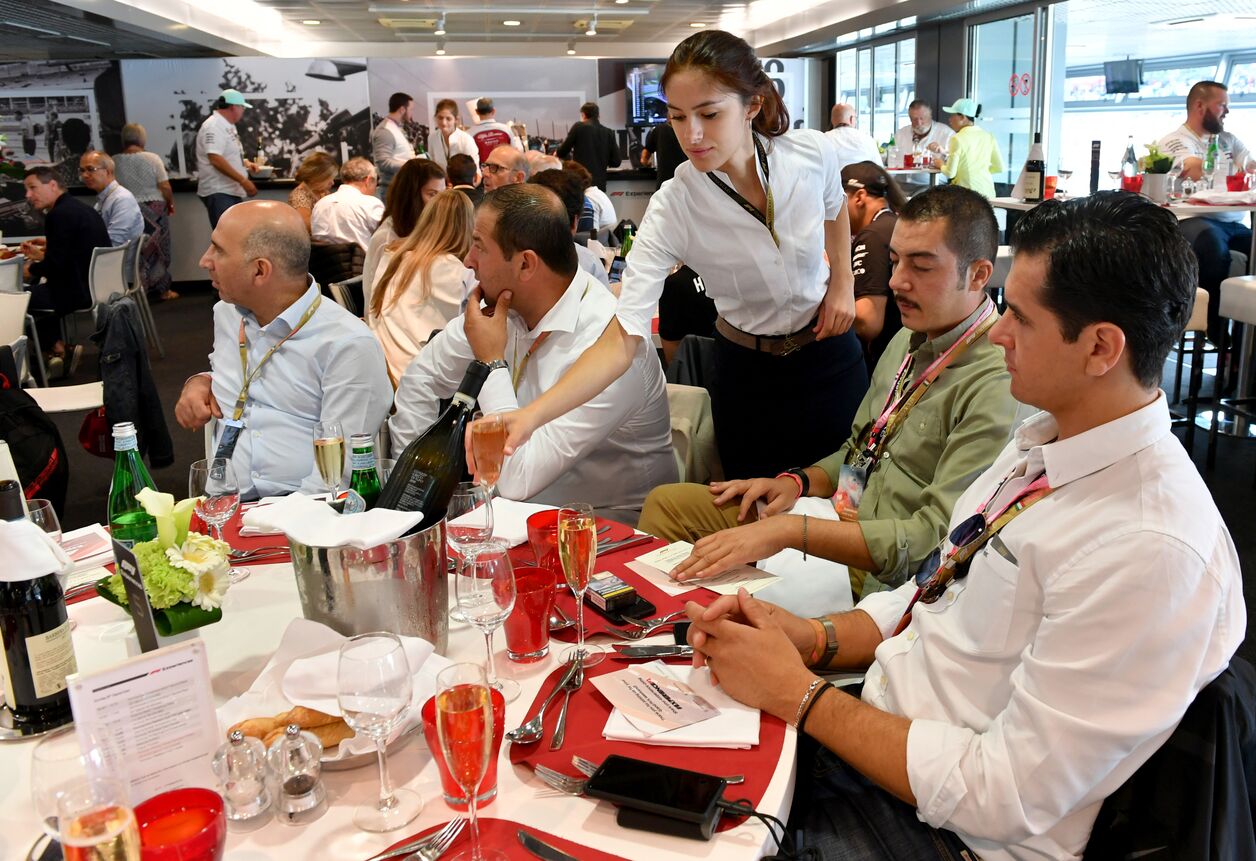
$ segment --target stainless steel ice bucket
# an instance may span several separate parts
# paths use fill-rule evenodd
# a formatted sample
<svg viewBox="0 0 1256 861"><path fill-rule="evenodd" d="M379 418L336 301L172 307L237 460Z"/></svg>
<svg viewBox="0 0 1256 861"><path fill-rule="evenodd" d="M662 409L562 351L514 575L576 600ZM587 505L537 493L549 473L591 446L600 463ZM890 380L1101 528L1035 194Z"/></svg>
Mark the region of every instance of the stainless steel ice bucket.
<svg viewBox="0 0 1256 861"><path fill-rule="evenodd" d="M346 636L373 631L386 631L423 638L434 644L438 653L446 652L448 629L448 587L444 519L410 536L365 550L352 547L311 547L288 538L304 617L327 625Z"/></svg>

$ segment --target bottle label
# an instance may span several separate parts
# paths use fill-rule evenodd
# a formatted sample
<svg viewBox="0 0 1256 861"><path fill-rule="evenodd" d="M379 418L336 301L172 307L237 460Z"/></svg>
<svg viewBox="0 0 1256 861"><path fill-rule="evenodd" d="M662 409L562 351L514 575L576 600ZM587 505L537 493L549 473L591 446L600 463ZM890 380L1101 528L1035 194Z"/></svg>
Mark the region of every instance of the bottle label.
<svg viewBox="0 0 1256 861"><path fill-rule="evenodd" d="M373 448L369 448L361 450L354 449L351 455L351 470L355 472L361 470L374 470L376 465L376 460Z"/></svg>
<svg viewBox="0 0 1256 861"><path fill-rule="evenodd" d="M133 451L138 449L137 437L134 433L129 435L115 436L113 440L114 448L115 453L127 451Z"/></svg>
<svg viewBox="0 0 1256 861"><path fill-rule="evenodd" d="M1040 200L1042 197L1042 174L1036 171L1030 171L1025 174L1024 191L1024 198L1027 200Z"/></svg>
<svg viewBox="0 0 1256 861"><path fill-rule="evenodd" d="M475 398L459 391L453 395L452 401L469 408L473 406L475 402Z"/></svg>
<svg viewBox="0 0 1256 861"><path fill-rule="evenodd" d="M436 482L434 477L416 469L409 477L407 482L402 491L398 501L397 510L406 511L418 511L424 508L434 488Z"/></svg>
<svg viewBox="0 0 1256 861"><path fill-rule="evenodd" d="M66 690L66 677L78 671L70 633L70 624L68 619L53 630L26 638L26 646L30 664L30 671L35 695L39 700Z"/></svg>
<svg viewBox="0 0 1256 861"><path fill-rule="evenodd" d="M0 635L0 675L3 679L3 685L4 699L5 703L13 704L17 701L12 687L11 674L4 645L4 637Z"/></svg>

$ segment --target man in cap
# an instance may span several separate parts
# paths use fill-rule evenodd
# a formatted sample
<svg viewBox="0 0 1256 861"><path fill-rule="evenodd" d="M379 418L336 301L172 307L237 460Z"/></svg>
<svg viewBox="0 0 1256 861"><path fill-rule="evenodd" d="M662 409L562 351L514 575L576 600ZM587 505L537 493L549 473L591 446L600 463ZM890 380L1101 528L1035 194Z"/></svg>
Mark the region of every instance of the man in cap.
<svg viewBox="0 0 1256 861"><path fill-rule="evenodd" d="M235 127L250 105L236 89L225 89L214 103L214 110L199 128L196 139L196 159L198 175L198 193L208 212L211 230L215 228L223 212L231 206L257 194L257 189L248 176L249 171L255 170L255 164L243 159L243 150Z"/></svg>
<svg viewBox="0 0 1256 861"><path fill-rule="evenodd" d="M954 133L948 142L945 159L940 168L951 182L978 192L989 199L995 196L993 176L1004 172L1005 166L994 136L974 124L982 107L971 98L959 98L951 105L942 108L948 115L948 123ZM928 149L937 154L943 153L942 147L937 143L930 143Z"/></svg>
<svg viewBox="0 0 1256 861"><path fill-rule="evenodd" d="M482 97L476 101L475 110L477 121L470 129L471 135L477 146L480 164L485 164L493 150L499 146L509 145L522 152L526 150L525 144L509 125L496 121L496 111L492 98Z"/></svg>

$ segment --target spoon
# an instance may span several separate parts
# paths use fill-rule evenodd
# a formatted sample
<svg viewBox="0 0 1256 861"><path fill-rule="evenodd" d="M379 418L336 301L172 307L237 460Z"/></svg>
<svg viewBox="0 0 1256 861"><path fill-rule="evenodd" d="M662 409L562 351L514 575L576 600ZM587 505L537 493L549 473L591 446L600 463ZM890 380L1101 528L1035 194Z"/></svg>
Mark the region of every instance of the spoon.
<svg viewBox="0 0 1256 861"><path fill-rule="evenodd" d="M565 614L565 612L556 604L554 604L549 619L549 629L551 632L565 629L573 626L577 623Z"/></svg>
<svg viewBox="0 0 1256 861"><path fill-rule="evenodd" d="M575 672L582 667L581 662L573 661L561 679L546 698L535 716L531 719L517 728L505 733L505 738L513 743L524 744L530 744L540 739L544 733L543 722L544 712L549 705L563 689L565 685Z"/></svg>

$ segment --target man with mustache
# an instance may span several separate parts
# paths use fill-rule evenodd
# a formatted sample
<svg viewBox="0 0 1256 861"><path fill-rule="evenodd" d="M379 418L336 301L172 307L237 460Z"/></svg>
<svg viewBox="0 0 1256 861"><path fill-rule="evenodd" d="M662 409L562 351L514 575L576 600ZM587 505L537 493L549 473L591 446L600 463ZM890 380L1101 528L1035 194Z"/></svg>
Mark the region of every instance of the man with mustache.
<svg viewBox="0 0 1256 861"><path fill-rule="evenodd" d="M813 465L768 478L660 487L648 496L638 528L670 540L697 541L691 556L671 573L679 579L701 579L791 548L848 565L855 597L898 584L917 569L944 534L951 507L973 478L985 470L1009 439L1016 410L1001 355L984 336L999 316L984 291L997 249L997 226L991 205L976 192L949 184L920 194L903 206L889 246L894 272L889 283L905 327L885 348L853 423L851 436L837 452ZM797 595L806 586L788 581L763 594L793 603L781 590ZM862 485L862 498L846 492L852 484ZM765 503L762 515L754 517L755 502ZM795 505L802 496L822 497Z"/></svg>

